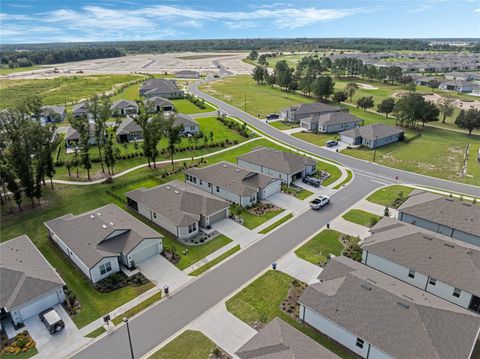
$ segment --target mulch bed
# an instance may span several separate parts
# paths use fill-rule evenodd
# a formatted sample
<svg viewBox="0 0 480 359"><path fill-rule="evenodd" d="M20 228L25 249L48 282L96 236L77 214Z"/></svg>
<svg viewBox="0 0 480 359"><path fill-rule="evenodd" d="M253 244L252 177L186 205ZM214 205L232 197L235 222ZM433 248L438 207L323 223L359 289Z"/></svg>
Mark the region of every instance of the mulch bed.
<svg viewBox="0 0 480 359"><path fill-rule="evenodd" d="M94 285L96 289L100 292L105 293L113 291L117 289L129 286L136 287L143 285L148 283L150 281L140 272L135 274L129 277L122 272L117 272L105 278L98 282Z"/></svg>
<svg viewBox="0 0 480 359"><path fill-rule="evenodd" d="M293 279L290 284L290 285L287 297L285 298L280 307L282 311L286 312L292 319L299 319L299 307L298 301L300 297L303 293L307 286L307 284L300 281L296 279Z"/></svg>
<svg viewBox="0 0 480 359"><path fill-rule="evenodd" d="M271 211L280 210L281 208L271 203L269 203L259 202L247 210L252 214L260 216L266 213Z"/></svg>

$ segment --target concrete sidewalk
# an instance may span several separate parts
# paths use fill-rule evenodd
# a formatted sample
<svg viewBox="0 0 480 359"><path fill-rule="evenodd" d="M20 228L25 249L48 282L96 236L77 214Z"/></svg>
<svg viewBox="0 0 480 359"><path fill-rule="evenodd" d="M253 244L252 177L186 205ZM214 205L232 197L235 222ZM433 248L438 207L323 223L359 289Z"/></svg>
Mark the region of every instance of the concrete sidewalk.
<svg viewBox="0 0 480 359"><path fill-rule="evenodd" d="M296 256L293 251L280 259L277 263L277 270L285 273L295 278L308 284L309 285L318 282L318 277L322 271L323 268L313 264L300 258Z"/></svg>
<svg viewBox="0 0 480 359"><path fill-rule="evenodd" d="M282 192L278 192L268 197L265 201L272 203L277 206L291 212L295 215L300 213L309 208L309 204L308 201L303 201L298 199L291 195Z"/></svg>
<svg viewBox="0 0 480 359"><path fill-rule="evenodd" d="M384 216L384 214L385 206L380 205L370 202L365 199L363 199L355 204L353 208L357 208L366 211L380 216ZM390 215L391 218L397 218L398 212L398 210L394 209L393 209L389 207Z"/></svg>
<svg viewBox="0 0 480 359"><path fill-rule="evenodd" d="M264 229L275 223L281 219L289 215L291 212L287 210L286 210L281 213L267 221L257 227L252 231L254 231L258 233Z"/></svg>
<svg viewBox="0 0 480 359"><path fill-rule="evenodd" d="M183 270L184 273L189 274L218 257L239 244L234 241L233 241L222 247L216 251L203 258L187 268Z"/></svg>
<svg viewBox="0 0 480 359"><path fill-rule="evenodd" d="M336 217L330 224L330 228L342 233L344 233L355 237L359 236L362 241L364 239L370 235L369 228L362 226L344 219L340 216Z"/></svg>
<svg viewBox="0 0 480 359"><path fill-rule="evenodd" d="M262 236L236 222L228 218L212 224L212 228L217 231L223 234L233 240L236 244L240 244L242 248L253 242Z"/></svg>

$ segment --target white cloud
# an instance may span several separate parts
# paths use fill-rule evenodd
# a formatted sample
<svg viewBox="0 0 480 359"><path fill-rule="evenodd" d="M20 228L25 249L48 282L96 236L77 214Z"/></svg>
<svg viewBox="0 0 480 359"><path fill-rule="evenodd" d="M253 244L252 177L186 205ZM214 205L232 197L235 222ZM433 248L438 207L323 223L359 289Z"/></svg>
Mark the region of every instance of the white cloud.
<svg viewBox="0 0 480 359"><path fill-rule="evenodd" d="M478 8L473 11L477 12L480 12L480 8Z"/></svg>

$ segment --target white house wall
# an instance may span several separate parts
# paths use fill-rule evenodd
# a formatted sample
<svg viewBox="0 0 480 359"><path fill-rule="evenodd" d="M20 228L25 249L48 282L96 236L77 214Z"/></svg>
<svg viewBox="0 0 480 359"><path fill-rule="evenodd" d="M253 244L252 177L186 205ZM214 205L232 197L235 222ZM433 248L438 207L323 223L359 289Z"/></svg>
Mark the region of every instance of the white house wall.
<svg viewBox="0 0 480 359"><path fill-rule="evenodd" d="M128 261L129 261L128 265L132 265L131 264L132 259L136 264L141 263L141 261L146 259L154 255L162 252L163 250L162 242L160 238L146 238L129 253L128 254ZM138 257L144 257L139 260Z"/></svg>
<svg viewBox="0 0 480 359"><path fill-rule="evenodd" d="M90 269L90 277L93 283L95 283L107 277L113 273L116 272L120 272L119 261L117 257L107 257L99 261L95 266ZM102 275L100 271L100 266L109 262L110 262L111 266L111 271L107 272Z"/></svg>

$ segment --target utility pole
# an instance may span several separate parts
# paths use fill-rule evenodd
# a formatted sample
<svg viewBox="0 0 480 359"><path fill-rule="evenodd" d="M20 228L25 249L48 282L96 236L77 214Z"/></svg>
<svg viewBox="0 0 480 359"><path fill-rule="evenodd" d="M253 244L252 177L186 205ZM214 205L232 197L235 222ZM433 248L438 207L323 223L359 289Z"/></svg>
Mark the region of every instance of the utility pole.
<svg viewBox="0 0 480 359"><path fill-rule="evenodd" d="M135 359L133 349L132 343L131 336L129 328L129 324L128 319L127 317L124 317L123 320L126 325L127 329L129 343L131 356L132 359Z"/></svg>

